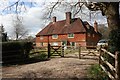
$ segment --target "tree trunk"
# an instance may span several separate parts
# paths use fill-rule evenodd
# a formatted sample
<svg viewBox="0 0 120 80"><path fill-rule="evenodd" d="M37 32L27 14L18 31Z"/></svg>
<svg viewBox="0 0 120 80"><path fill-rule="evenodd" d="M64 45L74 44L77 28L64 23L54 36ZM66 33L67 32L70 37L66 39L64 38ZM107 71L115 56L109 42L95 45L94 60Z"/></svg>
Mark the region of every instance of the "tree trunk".
<svg viewBox="0 0 120 80"><path fill-rule="evenodd" d="M119 2L112 2L108 5L110 6L107 6L105 11L104 12L104 13L107 18L107 19L109 30L110 31L118 29L120 29L119 22L120 22L119 19Z"/></svg>
<svg viewBox="0 0 120 80"><path fill-rule="evenodd" d="M16 33L16 40L18 40L18 36L19 36L17 32Z"/></svg>
<svg viewBox="0 0 120 80"><path fill-rule="evenodd" d="M106 6L106 10L103 10L104 13L107 18L108 25L109 31L109 40L110 38L109 44L109 48L110 52L114 52L113 53L116 51L120 51L119 48L120 50L120 43L119 45L120 41L119 38L120 40L120 26L119 21L120 23L119 14L119 3L117 2L110 2L112 3L108 3L110 4Z"/></svg>

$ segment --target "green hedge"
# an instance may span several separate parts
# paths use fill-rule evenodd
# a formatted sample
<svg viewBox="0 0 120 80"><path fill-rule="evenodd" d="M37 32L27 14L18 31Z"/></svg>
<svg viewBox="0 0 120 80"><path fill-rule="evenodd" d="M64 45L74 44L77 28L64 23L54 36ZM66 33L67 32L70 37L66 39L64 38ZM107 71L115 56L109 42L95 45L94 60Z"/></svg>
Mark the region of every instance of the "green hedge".
<svg viewBox="0 0 120 80"><path fill-rule="evenodd" d="M112 30L109 35L109 40L110 38L109 45L109 51L113 53L115 53L115 51L120 51L120 29L116 29L118 30Z"/></svg>
<svg viewBox="0 0 120 80"><path fill-rule="evenodd" d="M5 42L1 43L2 45L2 59L3 63L12 62L20 61L25 59L28 58L29 58L29 53L32 48L32 43L30 42L24 42L18 41L14 41L12 42Z"/></svg>

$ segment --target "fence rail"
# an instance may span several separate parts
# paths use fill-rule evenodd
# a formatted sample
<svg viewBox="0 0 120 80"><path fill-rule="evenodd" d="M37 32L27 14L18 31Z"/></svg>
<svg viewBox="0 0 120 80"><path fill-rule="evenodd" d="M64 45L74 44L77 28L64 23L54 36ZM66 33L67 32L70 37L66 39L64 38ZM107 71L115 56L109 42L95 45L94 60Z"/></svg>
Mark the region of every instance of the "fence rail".
<svg viewBox="0 0 120 80"><path fill-rule="evenodd" d="M49 43L48 46L48 58L50 58L50 56L56 53L60 56L63 57L64 57L64 46L51 46ZM59 54L59 52L60 52L60 53Z"/></svg>
<svg viewBox="0 0 120 80"><path fill-rule="evenodd" d="M98 56L95 51L97 50L96 47L97 46L83 46L79 45L79 59L83 58L81 57L83 56L87 56L91 54L95 55L93 56ZM82 47L85 47L86 49L84 52L82 49ZM86 53L87 54L82 54L82 53ZM87 53L86 51L87 49Z"/></svg>
<svg viewBox="0 0 120 80"><path fill-rule="evenodd" d="M108 76L110 79L115 80L120 80L120 71L119 73L120 69L120 59L119 61L120 57L120 53L117 51L116 50L115 54L113 54L107 51L106 49L100 48L99 53L100 53L99 60L99 64L100 66L103 70ZM106 58L102 56L105 55L106 54L113 58L114 59L114 63L116 65L114 66L110 63L106 60L108 59L104 59ZM105 64L109 69L109 70L103 65Z"/></svg>

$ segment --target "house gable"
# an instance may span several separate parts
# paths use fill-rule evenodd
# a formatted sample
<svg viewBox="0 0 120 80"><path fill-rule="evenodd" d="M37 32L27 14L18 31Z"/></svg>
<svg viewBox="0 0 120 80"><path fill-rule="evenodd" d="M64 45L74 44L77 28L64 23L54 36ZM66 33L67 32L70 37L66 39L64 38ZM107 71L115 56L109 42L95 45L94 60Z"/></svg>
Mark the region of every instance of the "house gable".
<svg viewBox="0 0 120 80"><path fill-rule="evenodd" d="M65 20L55 22L54 24L51 22L42 30L35 36L46 35L58 34L62 34L75 33L82 32L86 32L85 26L83 24L82 20L79 18L73 18L75 19L70 19L72 20L70 25L66 25L65 22L66 24Z"/></svg>

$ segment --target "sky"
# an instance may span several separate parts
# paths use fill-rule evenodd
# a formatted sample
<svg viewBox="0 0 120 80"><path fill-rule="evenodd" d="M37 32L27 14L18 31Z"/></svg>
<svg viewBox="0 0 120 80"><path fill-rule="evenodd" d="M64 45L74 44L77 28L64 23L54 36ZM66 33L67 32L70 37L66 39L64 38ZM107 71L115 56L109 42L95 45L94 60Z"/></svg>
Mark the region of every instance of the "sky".
<svg viewBox="0 0 120 80"><path fill-rule="evenodd" d="M20 0L21 2L21 4L23 4L22 1L24 1L25 6L21 5L19 5L18 9L18 13L23 19L23 24L26 30L28 30L28 32L27 36L31 36L35 37L35 35L47 25L51 20L52 19L46 20L43 18L49 15L45 15L47 10L49 10L46 8L48 8L52 5L53 5L55 0L34 0L34 3L32 0L24 0ZM15 8L15 6L11 7L11 9L4 9L10 5L14 4L16 2L14 1L19 1L17 0L1 0L0 3L0 24L3 24L6 32L7 32L9 38L10 38L14 39L15 37L14 33L13 32L14 28L13 26L13 22L12 22L14 19L16 15ZM74 17L78 17L80 18L84 21L87 21L93 26L94 21L96 20L98 23L99 24L106 24L107 22L106 17L101 15L100 11L96 13L92 14L92 16L90 20L89 13L90 12L87 8L83 7L84 9L83 8L83 13L80 13ZM57 17L57 21L60 20L64 20L65 18L65 12L71 11L70 7L69 6L66 8L62 6L60 6L56 8L53 12L51 16L55 16ZM32 5L31 2L31 1L32 1ZM85 13L87 14L82 14ZM69 0L68 1L69 3Z"/></svg>

